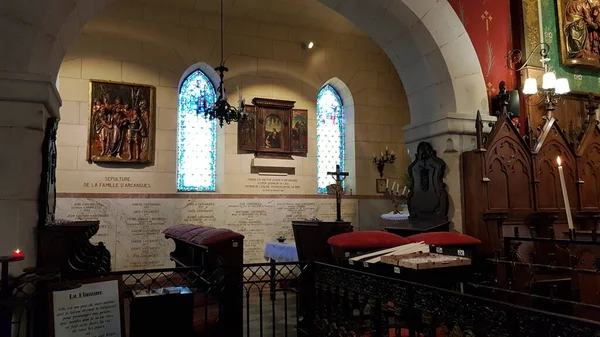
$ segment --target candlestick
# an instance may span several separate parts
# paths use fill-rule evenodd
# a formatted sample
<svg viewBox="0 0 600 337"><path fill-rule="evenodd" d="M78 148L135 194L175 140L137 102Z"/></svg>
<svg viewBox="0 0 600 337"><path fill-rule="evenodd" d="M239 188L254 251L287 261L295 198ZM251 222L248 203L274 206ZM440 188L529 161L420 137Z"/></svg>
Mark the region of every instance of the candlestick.
<svg viewBox="0 0 600 337"><path fill-rule="evenodd" d="M570 232L574 229L573 223L571 215L570 205L567 192L565 180L563 170L563 168L561 164L561 159L559 155L557 158L558 169L561 185L563 196L564 201L567 220Z"/></svg>
<svg viewBox="0 0 600 337"><path fill-rule="evenodd" d="M18 249L14 251L12 255L14 259L15 258L22 258L24 257L23 252Z"/></svg>
<svg viewBox="0 0 600 337"><path fill-rule="evenodd" d="M405 195L407 187L405 185L403 189L402 195Z"/></svg>
<svg viewBox="0 0 600 337"><path fill-rule="evenodd" d="M390 180L386 179L386 189L388 189L389 185L389 181Z"/></svg>

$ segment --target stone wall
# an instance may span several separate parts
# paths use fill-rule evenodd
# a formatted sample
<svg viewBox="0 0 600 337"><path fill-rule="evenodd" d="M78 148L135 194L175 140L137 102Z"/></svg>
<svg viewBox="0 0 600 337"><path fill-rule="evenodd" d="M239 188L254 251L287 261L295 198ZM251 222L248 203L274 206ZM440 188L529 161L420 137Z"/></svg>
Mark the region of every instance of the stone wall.
<svg viewBox="0 0 600 337"><path fill-rule="evenodd" d="M105 15L87 24L82 37L67 52L59 73L59 89L63 102L58 137L58 158L57 185L59 196L57 217L70 219L101 218L103 227L97 240L105 241L113 256L113 266L117 269L148 268L168 265L168 252L172 247L159 232L171 224L186 222L204 224L189 216L188 207L214 209L208 225L238 230L246 236L246 262L260 262L265 241L274 240L279 232L291 235L291 220L317 217L323 220L335 220L333 198L316 195L316 95L323 84L331 83L344 99L346 118L346 170L351 172L345 189L354 196L344 202L344 220L351 220L358 228L361 200L365 200L366 213L376 215L371 219L362 219L365 228L377 228L378 215L391 209L390 203L375 196L375 179L379 177L371 157L388 147L400 155L396 165L386 165L386 177L399 180L409 161L403 141L402 126L408 124L410 118L404 90L393 65L384 53L372 40L350 25L345 31L315 30L243 19L226 18L225 56L230 72L226 74L226 87L235 94L238 86L248 102L255 97L294 100L297 108L309 110L309 151L306 157L294 156L295 174L283 177L260 176L251 172L252 154L238 154L236 123L219 130L217 138L217 191L213 193L183 194L176 192L176 126L178 85L185 70L194 64L205 63L214 68L220 59L218 16L205 13L193 13L176 17L153 15L161 10L153 5L137 7L124 1L108 9ZM154 164L143 167L93 164L86 162L86 147L89 116L89 79L149 84L156 86L156 151ZM315 48L308 50L301 47L308 40L315 40ZM237 219L235 214L251 214L249 219ZM237 213L240 205L245 205L243 213Z"/></svg>

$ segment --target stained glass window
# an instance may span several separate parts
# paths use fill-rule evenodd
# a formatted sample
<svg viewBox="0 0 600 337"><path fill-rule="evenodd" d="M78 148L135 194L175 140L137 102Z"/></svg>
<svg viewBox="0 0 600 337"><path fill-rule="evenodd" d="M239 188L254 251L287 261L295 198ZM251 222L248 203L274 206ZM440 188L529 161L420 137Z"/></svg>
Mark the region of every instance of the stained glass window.
<svg viewBox="0 0 600 337"><path fill-rule="evenodd" d="M319 91L317 99L317 179L318 193L327 193L327 186L334 183L333 177L328 175L327 172L331 172L336 170L336 165L340 165L340 169L344 171L344 124L343 103L337 91L330 85L326 85Z"/></svg>
<svg viewBox="0 0 600 337"><path fill-rule="evenodd" d="M179 94L177 134L177 191L215 191L216 136L216 120L211 121L205 118L203 114L205 108L212 105L216 100L216 94L214 86L208 77L201 70L196 70L187 77L182 83ZM199 107L198 101L202 102Z"/></svg>

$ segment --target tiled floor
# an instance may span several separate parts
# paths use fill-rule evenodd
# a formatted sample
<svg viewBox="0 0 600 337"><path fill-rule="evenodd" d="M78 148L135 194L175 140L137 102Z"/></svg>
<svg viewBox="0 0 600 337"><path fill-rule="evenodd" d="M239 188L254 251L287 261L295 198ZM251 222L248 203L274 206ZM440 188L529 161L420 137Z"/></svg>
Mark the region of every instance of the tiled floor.
<svg viewBox="0 0 600 337"><path fill-rule="evenodd" d="M275 306L274 308L268 291L262 295L262 329L261 326L261 303L259 294L255 293L251 294L249 303L244 299L244 337L297 337L296 327L297 322L296 311L296 294L288 291L286 299L283 292L277 292L275 299ZM287 311L285 310L287 301ZM275 329L273 332L273 325Z"/></svg>

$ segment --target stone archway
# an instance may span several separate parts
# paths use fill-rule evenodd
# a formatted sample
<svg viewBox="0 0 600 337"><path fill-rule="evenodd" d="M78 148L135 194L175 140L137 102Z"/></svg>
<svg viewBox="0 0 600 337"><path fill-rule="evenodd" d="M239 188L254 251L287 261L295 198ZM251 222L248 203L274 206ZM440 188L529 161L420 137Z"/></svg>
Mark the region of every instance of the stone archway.
<svg viewBox="0 0 600 337"><path fill-rule="evenodd" d="M344 16L367 33L382 47L396 67L405 88L411 113L411 124L404 128L404 138L409 149L415 149L419 140L429 140L449 164L448 180L455 210L454 221L460 222L460 182L458 153L471 147L474 140L472 128L476 110L488 111L486 89L478 59L466 31L447 0L317 0ZM7 247L0 254L7 254L18 246L27 252L35 252L34 231L37 220L37 197L41 166L40 150L43 138L45 121L50 116L58 116L60 99L55 87L56 77L66 49L81 33L85 24L104 11L107 5L116 0L44 0L16 1L0 0L0 32L0 42L5 47L0 53L0 138L6 146L0 148L0 158L13 158L11 165L0 165L0 175L8 177L5 188L0 190L0 232L0 247Z"/></svg>

